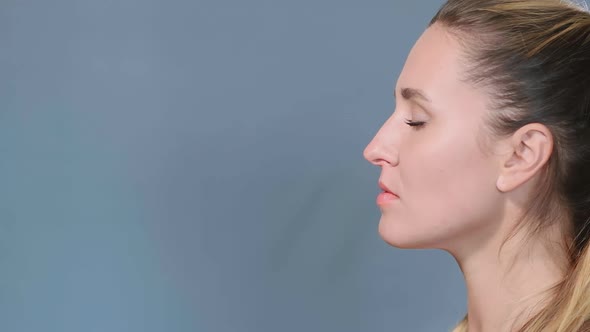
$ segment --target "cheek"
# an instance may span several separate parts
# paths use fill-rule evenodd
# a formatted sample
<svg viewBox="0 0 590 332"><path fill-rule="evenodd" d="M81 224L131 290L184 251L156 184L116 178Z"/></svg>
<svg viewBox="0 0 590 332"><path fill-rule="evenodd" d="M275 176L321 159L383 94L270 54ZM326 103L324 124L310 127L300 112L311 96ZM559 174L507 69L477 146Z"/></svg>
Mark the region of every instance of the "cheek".
<svg viewBox="0 0 590 332"><path fill-rule="evenodd" d="M490 165L490 161L485 158L474 144L457 144L462 141L455 139L446 144L443 140L436 144L424 145L420 148L413 148L414 152L405 155L405 159L400 162L400 172L406 217L412 219L412 223L416 230L425 235L439 236L455 234L465 229L475 227L488 219L495 186L495 182Z"/></svg>
<svg viewBox="0 0 590 332"><path fill-rule="evenodd" d="M400 152L400 175L404 190L416 195L428 198L445 206L457 199L470 198L474 194L482 191L482 186L490 181L492 161L483 154L476 142L474 133L467 132L466 128L438 128L427 135L412 137L413 143L407 145L408 149Z"/></svg>

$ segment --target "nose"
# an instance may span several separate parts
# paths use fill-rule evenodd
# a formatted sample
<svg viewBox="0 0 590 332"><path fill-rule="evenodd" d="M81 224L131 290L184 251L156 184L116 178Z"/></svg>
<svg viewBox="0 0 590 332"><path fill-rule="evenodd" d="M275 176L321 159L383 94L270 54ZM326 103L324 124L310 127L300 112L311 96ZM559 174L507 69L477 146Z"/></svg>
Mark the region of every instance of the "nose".
<svg viewBox="0 0 590 332"><path fill-rule="evenodd" d="M396 146L397 132L392 127L392 117L386 121L366 147L363 152L363 155L365 159L374 165L379 166L384 166L389 165L393 166L397 165L398 159L397 161L398 155Z"/></svg>

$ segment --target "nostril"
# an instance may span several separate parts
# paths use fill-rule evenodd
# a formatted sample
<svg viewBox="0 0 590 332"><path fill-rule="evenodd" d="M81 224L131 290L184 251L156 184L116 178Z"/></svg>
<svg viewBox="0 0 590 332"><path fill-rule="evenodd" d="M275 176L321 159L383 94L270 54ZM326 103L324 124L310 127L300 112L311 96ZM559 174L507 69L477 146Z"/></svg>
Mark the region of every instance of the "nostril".
<svg viewBox="0 0 590 332"><path fill-rule="evenodd" d="M369 145L365 150L363 154L365 159L371 163L376 165L379 166L383 159L380 155L378 149L377 149L373 146Z"/></svg>
<svg viewBox="0 0 590 332"><path fill-rule="evenodd" d="M377 160L370 162L373 164L377 166L382 167L387 164L389 163L386 160L382 159L377 159Z"/></svg>

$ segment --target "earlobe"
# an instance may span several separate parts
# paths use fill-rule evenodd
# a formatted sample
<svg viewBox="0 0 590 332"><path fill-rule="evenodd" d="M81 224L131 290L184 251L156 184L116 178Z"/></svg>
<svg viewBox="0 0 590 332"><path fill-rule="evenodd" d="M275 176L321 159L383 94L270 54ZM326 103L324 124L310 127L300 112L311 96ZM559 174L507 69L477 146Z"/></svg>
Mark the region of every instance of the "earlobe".
<svg viewBox="0 0 590 332"><path fill-rule="evenodd" d="M551 133L546 126L536 123L525 125L514 133L508 142L509 146L496 183L496 188L502 192L507 192L512 190L531 179L547 162L551 155L553 147L553 139Z"/></svg>
<svg viewBox="0 0 590 332"><path fill-rule="evenodd" d="M496 188L501 192L505 192L509 191L506 187L504 177L501 175L500 175L497 180L496 184Z"/></svg>

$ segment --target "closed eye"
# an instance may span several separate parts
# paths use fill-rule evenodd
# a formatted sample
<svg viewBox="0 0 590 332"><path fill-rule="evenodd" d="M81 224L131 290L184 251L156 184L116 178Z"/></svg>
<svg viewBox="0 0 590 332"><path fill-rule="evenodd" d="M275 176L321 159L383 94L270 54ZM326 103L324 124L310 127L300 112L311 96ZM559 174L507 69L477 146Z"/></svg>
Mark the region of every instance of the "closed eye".
<svg viewBox="0 0 590 332"><path fill-rule="evenodd" d="M407 119L405 123L411 127L415 127L414 129L418 130L421 127L426 123L423 121L415 122L408 120Z"/></svg>

